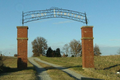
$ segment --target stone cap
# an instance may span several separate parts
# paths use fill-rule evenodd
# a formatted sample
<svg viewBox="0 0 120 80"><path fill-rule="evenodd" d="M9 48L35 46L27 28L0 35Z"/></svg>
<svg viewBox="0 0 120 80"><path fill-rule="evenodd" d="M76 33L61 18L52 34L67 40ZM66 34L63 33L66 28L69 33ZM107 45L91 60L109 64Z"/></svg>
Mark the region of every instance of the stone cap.
<svg viewBox="0 0 120 80"><path fill-rule="evenodd" d="M93 26L82 26L81 29L84 28L93 28Z"/></svg>
<svg viewBox="0 0 120 80"><path fill-rule="evenodd" d="M27 28L28 30L28 26L17 26L17 28Z"/></svg>
<svg viewBox="0 0 120 80"><path fill-rule="evenodd" d="M17 38L17 40L20 39L24 40L24 39L28 40L28 38Z"/></svg>
<svg viewBox="0 0 120 80"><path fill-rule="evenodd" d="M94 37L85 37L81 38L81 40L84 39L94 39Z"/></svg>

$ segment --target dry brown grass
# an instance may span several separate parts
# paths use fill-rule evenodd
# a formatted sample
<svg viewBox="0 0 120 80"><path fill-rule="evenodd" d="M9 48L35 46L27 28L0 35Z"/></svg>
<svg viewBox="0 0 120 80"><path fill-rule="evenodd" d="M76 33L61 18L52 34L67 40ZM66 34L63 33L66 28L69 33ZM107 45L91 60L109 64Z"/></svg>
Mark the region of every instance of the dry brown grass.
<svg viewBox="0 0 120 80"><path fill-rule="evenodd" d="M9 71L8 71L4 73L0 74L0 80L36 80L37 79L36 75L36 71L34 69L33 65L28 62L28 68L24 70L18 70L17 67L17 58L13 57L4 57L4 63L6 67L10 67Z"/></svg>
<svg viewBox="0 0 120 80"><path fill-rule="evenodd" d="M120 55L116 55L112 56L112 55L110 56L95 56L94 59L95 71L94 69L90 70L91 69L83 70L82 67L82 58L80 57L72 57L62 58L64 57L58 58L56 56L56 58L40 57L40 59L50 62L55 64L60 65L64 67L66 67L70 69L75 71L76 72L81 74L82 75L87 76L85 77L98 78L108 80L120 80L120 75L115 74L116 72L120 70Z"/></svg>
<svg viewBox="0 0 120 80"><path fill-rule="evenodd" d="M35 60L38 64L47 70L47 72L52 79L53 80L75 80L75 79L69 76L69 75L62 71L51 66L40 62Z"/></svg>

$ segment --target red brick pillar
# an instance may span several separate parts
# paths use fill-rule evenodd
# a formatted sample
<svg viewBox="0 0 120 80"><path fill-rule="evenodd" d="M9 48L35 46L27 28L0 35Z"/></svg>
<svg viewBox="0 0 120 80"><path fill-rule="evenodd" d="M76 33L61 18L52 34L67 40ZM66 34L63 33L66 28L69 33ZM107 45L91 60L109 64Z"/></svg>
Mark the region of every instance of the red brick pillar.
<svg viewBox="0 0 120 80"><path fill-rule="evenodd" d="M23 69L27 68L27 48L28 34L28 26L17 26L17 52L18 56L17 59L18 57L17 62L17 68L19 69Z"/></svg>
<svg viewBox="0 0 120 80"><path fill-rule="evenodd" d="M94 40L93 35L93 26L82 26L81 28L82 36L81 41L82 39L82 65L83 69L88 68L94 68L94 58L93 45L93 38Z"/></svg>

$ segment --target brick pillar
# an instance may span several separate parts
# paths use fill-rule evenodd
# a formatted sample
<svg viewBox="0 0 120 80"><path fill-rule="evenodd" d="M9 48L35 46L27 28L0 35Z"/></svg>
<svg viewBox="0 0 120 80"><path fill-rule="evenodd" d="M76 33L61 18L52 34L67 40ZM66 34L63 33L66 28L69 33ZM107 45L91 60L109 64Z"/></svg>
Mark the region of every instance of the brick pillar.
<svg viewBox="0 0 120 80"><path fill-rule="evenodd" d="M23 69L27 68L27 48L28 34L28 26L17 26L17 55L18 53L17 62L17 68L19 69Z"/></svg>
<svg viewBox="0 0 120 80"><path fill-rule="evenodd" d="M94 58L93 45L93 38L94 40L93 35L93 26L82 26L81 28L82 36L81 41L82 39L82 65L83 69L88 68L94 68Z"/></svg>

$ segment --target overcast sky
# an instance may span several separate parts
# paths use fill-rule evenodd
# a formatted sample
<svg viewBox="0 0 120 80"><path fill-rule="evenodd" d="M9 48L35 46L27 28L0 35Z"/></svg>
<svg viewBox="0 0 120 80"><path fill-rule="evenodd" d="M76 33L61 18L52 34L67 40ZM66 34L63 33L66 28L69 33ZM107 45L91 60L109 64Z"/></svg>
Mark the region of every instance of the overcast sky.
<svg viewBox="0 0 120 80"><path fill-rule="evenodd" d="M22 11L26 12L28 11L39 10L43 10L48 9L52 7L56 7L66 9L72 10L80 12L85 12L87 13L88 21L88 25L90 26L94 26L93 31L94 41L94 45L96 44L99 46L102 53L102 55L111 55L117 54L117 52L120 47L120 0L0 0L0 50L5 55L10 56L8 55L12 56L17 53L17 30L16 26L22 26ZM79 40L80 40L81 43L81 29L79 29L83 26L86 26L83 23L67 19L59 18L49 18L51 19L46 19L30 22L24 25L29 27L28 32L28 39L29 37L28 44L28 56L31 56L32 54L32 47L31 42L37 37L44 37L47 41L48 46L51 46L53 50L54 49L58 48L58 47L62 49L63 45L67 43L74 39Z"/></svg>

